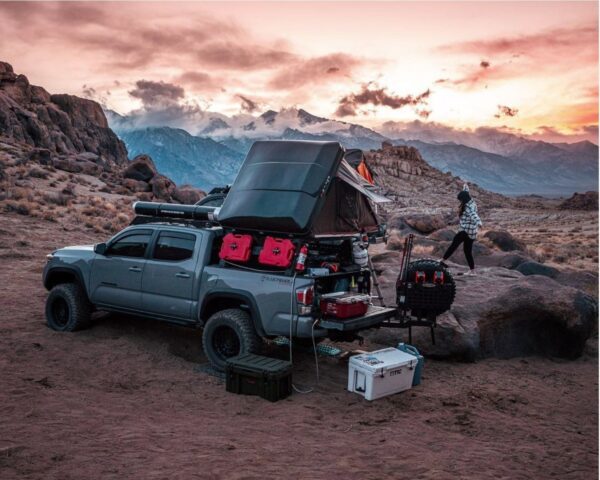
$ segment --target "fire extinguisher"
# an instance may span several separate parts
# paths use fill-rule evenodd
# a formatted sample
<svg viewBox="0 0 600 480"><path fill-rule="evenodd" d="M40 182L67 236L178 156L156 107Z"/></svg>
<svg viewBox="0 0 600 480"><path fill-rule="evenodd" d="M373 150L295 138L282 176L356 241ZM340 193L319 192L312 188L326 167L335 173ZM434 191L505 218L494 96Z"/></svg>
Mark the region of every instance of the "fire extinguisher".
<svg viewBox="0 0 600 480"><path fill-rule="evenodd" d="M305 263L307 258L308 252L308 248L306 244L304 244L301 248L297 259L296 266L295 268L297 272L303 272L305 269Z"/></svg>

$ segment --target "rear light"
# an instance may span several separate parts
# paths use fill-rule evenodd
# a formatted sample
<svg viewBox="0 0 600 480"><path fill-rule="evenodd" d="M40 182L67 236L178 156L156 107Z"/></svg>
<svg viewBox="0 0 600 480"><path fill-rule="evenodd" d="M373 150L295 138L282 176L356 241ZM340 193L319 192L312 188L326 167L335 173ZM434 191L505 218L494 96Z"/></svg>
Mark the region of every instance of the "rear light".
<svg viewBox="0 0 600 480"><path fill-rule="evenodd" d="M297 307L298 315L306 315L311 313L314 299L314 287L310 286L296 290Z"/></svg>
<svg viewBox="0 0 600 480"><path fill-rule="evenodd" d="M418 271L416 272L415 273L415 283L425 283L426 279L426 275L424 271Z"/></svg>
<svg viewBox="0 0 600 480"><path fill-rule="evenodd" d="M296 290L297 303L304 305L312 305L314 298L314 286L304 288Z"/></svg>
<svg viewBox="0 0 600 480"><path fill-rule="evenodd" d="M440 285L444 283L444 272L442 271L435 271L433 277L433 283L436 284L440 284Z"/></svg>

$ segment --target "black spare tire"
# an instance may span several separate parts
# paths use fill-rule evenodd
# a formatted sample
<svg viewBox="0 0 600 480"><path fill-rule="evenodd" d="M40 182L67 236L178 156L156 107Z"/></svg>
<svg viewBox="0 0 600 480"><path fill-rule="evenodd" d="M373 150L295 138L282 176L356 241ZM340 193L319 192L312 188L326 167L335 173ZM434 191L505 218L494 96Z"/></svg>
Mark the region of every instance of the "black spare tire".
<svg viewBox="0 0 600 480"><path fill-rule="evenodd" d="M407 280L406 285L399 276L396 284L398 305L411 311L411 315L421 318L429 318L434 317L450 309L456 295L456 286L452 275L449 270L436 260L430 259L422 259L411 262L408 267ZM436 272L443 272L443 282L434 284L434 276ZM426 275L424 282L420 283L415 282L417 272L422 272Z"/></svg>
<svg viewBox="0 0 600 480"><path fill-rule="evenodd" d="M213 314L208 320L203 332L202 339L204 352L214 368L220 371L225 371L226 359L247 353L256 353L260 350L261 340L257 334L249 314L241 309L226 309Z"/></svg>

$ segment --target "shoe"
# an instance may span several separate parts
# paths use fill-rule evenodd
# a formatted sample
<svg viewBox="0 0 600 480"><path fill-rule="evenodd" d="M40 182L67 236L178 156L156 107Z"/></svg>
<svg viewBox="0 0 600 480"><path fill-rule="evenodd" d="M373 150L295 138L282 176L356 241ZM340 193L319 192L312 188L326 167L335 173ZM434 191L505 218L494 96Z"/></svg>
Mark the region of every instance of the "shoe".
<svg viewBox="0 0 600 480"><path fill-rule="evenodd" d="M465 276L472 276L476 275L476 273L474 269L470 270L464 273Z"/></svg>

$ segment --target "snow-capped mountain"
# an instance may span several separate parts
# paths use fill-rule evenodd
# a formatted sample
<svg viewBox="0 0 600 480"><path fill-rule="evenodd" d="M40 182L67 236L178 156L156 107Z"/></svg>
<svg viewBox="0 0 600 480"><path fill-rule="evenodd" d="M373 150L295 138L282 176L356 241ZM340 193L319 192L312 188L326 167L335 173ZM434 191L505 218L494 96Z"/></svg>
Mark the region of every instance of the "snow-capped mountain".
<svg viewBox="0 0 600 480"><path fill-rule="evenodd" d="M231 182L244 156L255 140L268 139L339 141L345 148L378 149L383 141L414 146L419 149L424 159L436 168L453 173L493 191L512 194L540 193L545 194L570 194L574 191L598 190L598 146L590 142L566 143L551 143L528 139L509 133L486 127L470 131L424 122L412 122L408 124L386 123L378 131L360 125L317 116L299 108L286 108L279 111L269 110L257 116L246 114L229 116L216 112L194 112L186 131L156 125L148 127L148 122L156 119L121 116L112 112L106 112L111 126L126 143L131 153L146 152L151 154L160 168L179 182L187 182L205 188Z"/></svg>

